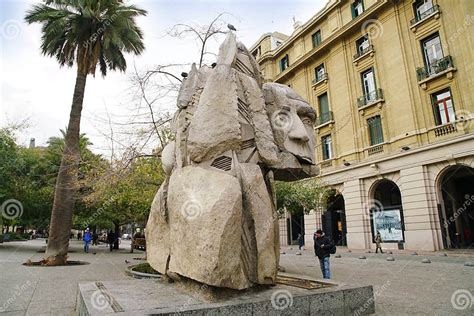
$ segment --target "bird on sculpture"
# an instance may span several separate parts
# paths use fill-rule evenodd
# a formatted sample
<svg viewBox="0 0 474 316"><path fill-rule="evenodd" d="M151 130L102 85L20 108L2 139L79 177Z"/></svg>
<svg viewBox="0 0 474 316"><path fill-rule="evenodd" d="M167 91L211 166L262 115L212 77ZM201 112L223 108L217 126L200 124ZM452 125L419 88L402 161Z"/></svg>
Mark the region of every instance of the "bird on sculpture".
<svg viewBox="0 0 474 316"><path fill-rule="evenodd" d="M188 76L188 73L186 72L182 72L181 75L184 79L185 78Z"/></svg>
<svg viewBox="0 0 474 316"><path fill-rule="evenodd" d="M236 31L236 29L232 24L228 24L227 26L229 30L234 31Z"/></svg>

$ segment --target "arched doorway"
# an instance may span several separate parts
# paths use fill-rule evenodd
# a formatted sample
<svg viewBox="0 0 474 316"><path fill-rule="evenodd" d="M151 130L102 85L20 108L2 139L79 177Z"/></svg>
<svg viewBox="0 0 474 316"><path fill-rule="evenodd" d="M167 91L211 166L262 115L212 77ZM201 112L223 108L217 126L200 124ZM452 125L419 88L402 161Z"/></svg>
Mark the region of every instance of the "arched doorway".
<svg viewBox="0 0 474 316"><path fill-rule="evenodd" d="M474 245L474 168L462 165L455 165L447 168L440 176L438 180L438 191L440 219L444 246L447 248L466 248Z"/></svg>
<svg viewBox="0 0 474 316"><path fill-rule="evenodd" d="M287 238L288 245L297 245L298 243L298 237L300 233L304 239L304 214L303 209L301 209L294 213L290 213L287 219Z"/></svg>
<svg viewBox="0 0 474 316"><path fill-rule="evenodd" d="M332 190L327 200L327 206L326 211L322 215L322 222L323 230L337 245L342 246L347 246L347 241L346 236L347 232L346 228L345 205L344 199L343 195L339 193L335 190Z"/></svg>
<svg viewBox="0 0 474 316"><path fill-rule="evenodd" d="M392 181L384 179L375 183L372 190L373 202L370 209L371 229L373 241L377 232L380 232L383 241L387 243L399 243L401 249L404 241L404 226L401 194L397 185Z"/></svg>

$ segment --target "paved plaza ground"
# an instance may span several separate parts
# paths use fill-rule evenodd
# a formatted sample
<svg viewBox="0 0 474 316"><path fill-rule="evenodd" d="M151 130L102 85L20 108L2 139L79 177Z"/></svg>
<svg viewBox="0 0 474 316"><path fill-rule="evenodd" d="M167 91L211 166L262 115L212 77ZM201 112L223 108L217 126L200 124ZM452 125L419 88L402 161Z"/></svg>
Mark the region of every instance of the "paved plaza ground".
<svg viewBox="0 0 474 316"><path fill-rule="evenodd" d="M416 256L407 251L394 253L395 262L386 262L386 255L353 251L349 253L346 249L342 248L337 251L341 258L331 257L332 274L335 281L349 284L374 285L377 315L474 315L474 267L464 266L465 262L474 261L474 252L470 251L447 252L447 258L437 253L424 253ZM72 241L69 259L87 261L89 265L62 267L26 267L21 264L28 260L39 261L44 254L40 252L46 246L43 239L24 242L12 242L0 244L0 310L2 315L75 315L74 311L76 300L78 282L120 280L131 278L125 272L128 264L143 262L133 260L144 255L142 251L129 252L129 242L123 241L121 250L110 253L105 244L92 247L90 254L83 254L80 241ZM296 247L282 248L281 264L287 272L320 278L321 274L319 264L311 249L299 252ZM424 258L430 259L432 263L421 263ZM366 256L366 260L357 258L362 255ZM452 298L457 309L453 307Z"/></svg>

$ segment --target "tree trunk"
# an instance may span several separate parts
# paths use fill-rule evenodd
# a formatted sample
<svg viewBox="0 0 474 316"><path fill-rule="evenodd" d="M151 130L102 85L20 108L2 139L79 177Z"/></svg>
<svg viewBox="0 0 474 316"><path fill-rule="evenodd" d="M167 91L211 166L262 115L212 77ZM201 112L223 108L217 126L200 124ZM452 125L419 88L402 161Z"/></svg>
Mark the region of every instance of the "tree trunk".
<svg viewBox="0 0 474 316"><path fill-rule="evenodd" d="M114 245L114 249L119 249L119 243L120 231L120 227L119 223L114 223L114 228L115 238Z"/></svg>
<svg viewBox="0 0 474 316"><path fill-rule="evenodd" d="M87 75L78 71L75 86L69 121L65 139L65 145L56 184L48 238L48 242L44 262L48 265L57 265L66 264L70 233L72 225L73 212L75 201L75 196L78 186L77 176L80 157L79 143L81 114Z"/></svg>

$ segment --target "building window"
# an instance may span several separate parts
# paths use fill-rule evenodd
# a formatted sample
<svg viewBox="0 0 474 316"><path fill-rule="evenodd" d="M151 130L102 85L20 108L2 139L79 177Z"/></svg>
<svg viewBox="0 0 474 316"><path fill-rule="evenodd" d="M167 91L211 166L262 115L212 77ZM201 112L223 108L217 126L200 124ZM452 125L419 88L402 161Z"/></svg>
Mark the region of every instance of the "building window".
<svg viewBox="0 0 474 316"><path fill-rule="evenodd" d="M320 116L323 116L328 114L329 113L329 109L328 98L327 93L321 94L323 95L318 96L319 110Z"/></svg>
<svg viewBox="0 0 474 316"><path fill-rule="evenodd" d="M370 144L371 146L383 143L383 132L381 123L381 119L380 115L378 115L367 119L368 128L369 130Z"/></svg>
<svg viewBox="0 0 474 316"><path fill-rule="evenodd" d="M254 52L254 57L259 57L261 54L261 46L258 46L256 50Z"/></svg>
<svg viewBox="0 0 474 316"><path fill-rule="evenodd" d="M416 21L419 21L423 19L430 14L433 13L433 5L432 0L418 0L412 5L414 6L414 10Z"/></svg>
<svg viewBox="0 0 474 316"><path fill-rule="evenodd" d="M322 154L323 160L333 159L332 146L332 142L331 135L328 135L321 138L322 148Z"/></svg>
<svg viewBox="0 0 474 316"><path fill-rule="evenodd" d="M289 67L289 58L287 53L280 61L280 71L284 71L285 69Z"/></svg>
<svg viewBox="0 0 474 316"><path fill-rule="evenodd" d="M363 0L354 0L352 4L351 5L352 17L355 18L362 14L364 11L364 7Z"/></svg>
<svg viewBox="0 0 474 316"><path fill-rule="evenodd" d="M456 118L451 93L449 89L432 94L432 98L433 108L435 119L436 125L441 125L449 123L454 122Z"/></svg>
<svg viewBox="0 0 474 316"><path fill-rule="evenodd" d="M260 58L261 52L261 46L258 46L254 52L252 54L256 60L259 56Z"/></svg>
<svg viewBox="0 0 474 316"><path fill-rule="evenodd" d="M315 68L315 76L316 82L317 82L324 79L326 77L325 74L325 69L324 64L322 64Z"/></svg>
<svg viewBox="0 0 474 316"><path fill-rule="evenodd" d="M271 50L273 50L279 47L283 42L280 40L273 36L271 38Z"/></svg>
<svg viewBox="0 0 474 316"><path fill-rule="evenodd" d="M368 50L370 45L368 35L364 35L363 37L359 38L356 42L356 47L357 55L360 56L367 52Z"/></svg>
<svg viewBox="0 0 474 316"><path fill-rule="evenodd" d="M317 124L319 125L323 124L332 120L331 113L329 110L328 96L326 92L318 97L319 112L320 116L318 120L317 119Z"/></svg>
<svg viewBox="0 0 474 316"><path fill-rule="evenodd" d="M377 99L376 86L375 77L373 68L370 68L370 69L362 73L361 76L363 91L365 102L365 104L369 103L376 100Z"/></svg>
<svg viewBox="0 0 474 316"><path fill-rule="evenodd" d="M434 35L422 41L422 45L424 60L425 65L429 75L437 73L438 61L444 57L441 45L440 37L437 32Z"/></svg>
<svg viewBox="0 0 474 316"><path fill-rule="evenodd" d="M312 35L312 42L313 48L317 47L321 42L322 41L321 38L321 31L319 30L313 34Z"/></svg>

